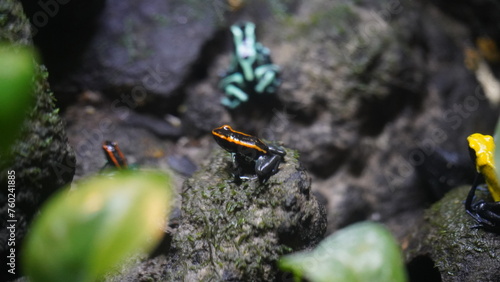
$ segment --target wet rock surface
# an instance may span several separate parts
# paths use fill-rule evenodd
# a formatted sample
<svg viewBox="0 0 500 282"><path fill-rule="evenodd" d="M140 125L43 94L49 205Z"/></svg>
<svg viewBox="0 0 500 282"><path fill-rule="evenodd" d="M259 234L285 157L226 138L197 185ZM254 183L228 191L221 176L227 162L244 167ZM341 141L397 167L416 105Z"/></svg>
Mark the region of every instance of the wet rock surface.
<svg viewBox="0 0 500 282"><path fill-rule="evenodd" d="M125 100L122 95L130 95L134 99L142 101L146 95L153 94L148 98L155 100L153 96L178 99L178 89L184 85L191 76L197 75L199 60L209 60L210 54L205 57L199 57L205 44L215 36L218 24L224 11L211 8L212 3L187 3L183 1L149 1L145 2L127 1L89 1L85 3L69 3L49 5L48 11L58 11L39 32L36 38L48 61L53 63L48 66L53 72L52 86L58 91L74 94L87 89L105 91ZM25 5L35 24L37 20L36 14L40 9L39 5L26 1ZM62 45L48 41L54 36L63 39ZM86 12L86 17L80 16ZM50 59L59 56L57 60Z"/></svg>
<svg viewBox="0 0 500 282"><path fill-rule="evenodd" d="M283 65L283 86L279 94L280 98L289 108L292 117L281 132L276 132L275 138L301 151L306 168L326 181L314 181L313 187L324 193L329 200L329 232L338 228L353 220L338 215L349 214L355 218L363 217L395 223L407 221L406 212L414 213L434 199L428 185L422 185L422 181L436 181L443 185L448 181L472 181L472 173L469 179L443 179L443 172L461 165L460 160L469 164L466 148L465 138L472 131L490 131L494 123L495 113L480 90L474 74L465 68L462 54L465 47L455 40L467 37L466 27L442 15L434 8L407 1L381 3L370 7L335 3L327 5L303 4L313 10L301 17L300 10L297 22L304 30L294 28L291 34L295 33L294 48L290 48ZM439 173L436 180L430 175L421 176L419 171L426 161L448 153L460 161L446 160L445 165L430 161L424 165ZM279 65L283 53L276 50L287 47L285 42L271 49L280 54L275 58ZM405 224L395 224L393 228L403 233ZM339 207L347 207L356 212L346 213ZM312 115L311 123L298 122ZM364 206L363 213L357 212L357 206ZM447 50L446 54L439 51L443 47ZM316 23L314 15L321 19ZM472 107L466 104L470 99Z"/></svg>
<svg viewBox="0 0 500 282"><path fill-rule="evenodd" d="M284 161L280 166L279 172L271 177L264 185L255 180L244 182L239 185L232 183L232 161L229 153L218 149L209 158L206 165L184 183L182 195L182 217L177 228L173 229L170 248L163 249L163 254L141 264L127 276L118 278L130 281L171 280L196 281L214 280L219 281L268 281L280 278L276 266L276 261L281 255L313 246L322 238L326 228L326 214L323 206L318 203L310 188L310 179L298 161L296 151L288 150Z"/></svg>
<svg viewBox="0 0 500 282"><path fill-rule="evenodd" d="M8 216L7 183L7 171L11 170L15 171L15 205L14 209L15 221L15 240L16 257L19 257L19 251L22 246L22 241L27 231L28 225L42 203L46 199L58 189L71 182L75 169L75 158L74 153L68 142L64 123L61 119L52 93L47 82L48 74L45 67L36 65L33 94L36 102L34 106L30 111L22 127L21 136L11 148L9 156L2 156L0 160L0 185L3 187L0 194L2 230L0 241L0 250L2 257L2 261L6 260L9 248L7 242L9 235L6 228ZM28 20L24 16L21 4L16 1L5 1L0 4L0 17L6 21L0 21L0 40L8 42L12 44L31 45L30 29Z"/></svg>
<svg viewBox="0 0 500 282"><path fill-rule="evenodd" d="M455 187L473 180L474 168L467 153L466 136L474 132L491 133L499 110L484 94L488 86L479 80L477 71L469 66L470 54L478 54L478 39L489 38L494 42L489 54L495 55L495 43L500 39L500 28L491 21L500 11L494 2L404 1L313 1L213 1L211 7L203 6L208 18L197 17L198 5L192 2L175 2L147 1L138 3L110 1L105 8L101 1L72 2L59 6L60 11L38 30L37 40L57 84L56 93L62 103L70 141L77 154L76 178L97 173L106 161L99 147L104 140L116 140L131 163L179 172L176 178L179 191L186 176L202 165L216 146L209 135L210 130L223 124L230 124L236 129L270 140L282 141L285 146L299 151L301 160L312 178L312 190L321 195L327 205L328 233L355 222L367 219L383 222L401 240L419 224L427 207ZM272 99L263 98L233 111L224 108L219 101L223 94L217 84L229 64L231 51L228 26L239 20L249 20L257 23L257 40L270 49L273 62L282 68L282 86ZM160 256L143 264L132 277L163 277L174 259ZM41 7L23 1L30 20ZM498 76L498 62L486 61L494 77ZM66 38L76 48L56 44L54 38ZM80 12L87 17L74 17L67 9ZM185 253L177 252L177 256L194 261ZM67 54L59 53L62 47Z"/></svg>
<svg viewBox="0 0 500 282"><path fill-rule="evenodd" d="M500 276L500 235L474 228L478 223L466 213L463 203L470 189L470 186L461 186L450 192L442 199L427 210L425 214L425 221L417 228L415 233L408 240L408 248L404 251L409 267L410 277L420 277L421 281L435 281L440 278L444 281L497 281ZM483 199L487 201L493 201L487 192L478 190L476 200Z"/></svg>

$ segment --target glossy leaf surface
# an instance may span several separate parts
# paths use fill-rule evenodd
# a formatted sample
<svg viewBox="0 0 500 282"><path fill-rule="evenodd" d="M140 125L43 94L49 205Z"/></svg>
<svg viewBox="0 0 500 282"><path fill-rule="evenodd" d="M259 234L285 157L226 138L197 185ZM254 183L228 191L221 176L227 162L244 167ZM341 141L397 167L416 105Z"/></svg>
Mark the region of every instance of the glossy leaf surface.
<svg viewBox="0 0 500 282"><path fill-rule="evenodd" d="M309 252L300 252L283 257L279 262L280 269L293 273L297 282L303 277L309 281L318 282L344 281L342 282L357 281L387 282L385 281L402 282L407 280L403 261L399 247L390 232L380 224L369 222L361 222L340 230L326 238L313 250Z"/></svg>
<svg viewBox="0 0 500 282"><path fill-rule="evenodd" d="M116 173L113 177L99 176L78 184L76 189L63 189L46 203L33 223L26 241L22 259L24 272L30 277L30 281L94 281L132 254L142 251L149 251L157 244L164 234L164 228L170 208L172 195L170 179L166 174L155 172L125 172Z"/></svg>

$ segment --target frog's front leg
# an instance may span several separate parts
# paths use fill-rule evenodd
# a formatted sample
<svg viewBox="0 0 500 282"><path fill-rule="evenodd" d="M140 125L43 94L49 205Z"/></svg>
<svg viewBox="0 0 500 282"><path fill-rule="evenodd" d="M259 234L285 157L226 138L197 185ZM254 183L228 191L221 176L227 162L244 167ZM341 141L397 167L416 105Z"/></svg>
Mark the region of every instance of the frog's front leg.
<svg viewBox="0 0 500 282"><path fill-rule="evenodd" d="M257 83L254 90L258 93L275 93L280 84L280 82L277 76L279 72L280 68L276 65L272 64L265 65L261 65L255 69L255 75L257 79Z"/></svg>
<svg viewBox="0 0 500 282"><path fill-rule="evenodd" d="M263 182L267 181L270 177L271 175L275 174L278 170L279 165L282 159L282 157L283 156L271 154L273 155L264 155L259 157L256 161L255 167L255 171L260 180Z"/></svg>
<svg viewBox="0 0 500 282"><path fill-rule="evenodd" d="M475 228L482 228L496 232L500 232L500 202L486 202L482 200L475 203L472 207L472 211L467 212L480 224Z"/></svg>
<svg viewBox="0 0 500 282"><path fill-rule="evenodd" d="M233 153L232 154L233 167L234 171L233 173L234 179L233 183L241 183L241 175L243 175L243 169L239 164L237 157L237 154Z"/></svg>
<svg viewBox="0 0 500 282"><path fill-rule="evenodd" d="M483 200L478 201L474 203L475 192L479 182L482 177L478 175L475 180L473 185L470 190L465 203L466 212L475 219L479 225L473 227L476 228L483 228L492 231L496 232L500 232L500 202L486 202Z"/></svg>
<svg viewBox="0 0 500 282"><path fill-rule="evenodd" d="M249 167L251 164L246 162L246 161L245 157L235 153L232 154L233 166L234 169L233 174L234 178L233 182L237 184L239 184L244 180L252 180L256 178L258 177L256 176L252 177L247 175L245 175L245 171L248 171Z"/></svg>
<svg viewBox="0 0 500 282"><path fill-rule="evenodd" d="M221 103L226 106L232 109L236 108L238 106L243 102L247 101L249 96L241 88L244 84L244 79L242 73L234 73L229 75L221 80L218 86L225 91L224 92L228 96L221 99Z"/></svg>

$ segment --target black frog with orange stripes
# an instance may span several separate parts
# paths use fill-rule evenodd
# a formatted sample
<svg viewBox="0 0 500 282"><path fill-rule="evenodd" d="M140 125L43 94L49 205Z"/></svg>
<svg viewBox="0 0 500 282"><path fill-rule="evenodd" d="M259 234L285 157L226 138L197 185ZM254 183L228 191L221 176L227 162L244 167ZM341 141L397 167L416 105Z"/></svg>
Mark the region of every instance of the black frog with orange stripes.
<svg viewBox="0 0 500 282"><path fill-rule="evenodd" d="M248 174L254 174L262 182L266 181L274 174L278 171L279 165L283 160L286 153L283 149L276 146L266 144L258 138L254 136L233 130L229 125L224 125L212 130L212 134L217 143L224 149L232 154L233 158L233 163L235 167L235 179L238 183L242 179L252 179L256 177L248 176Z"/></svg>
<svg viewBox="0 0 500 282"><path fill-rule="evenodd" d="M127 161L125 157L118 146L117 142L111 141L104 141L102 147L102 148L107 160L107 162L103 168L104 169L108 167L112 167L120 170L121 169L127 169L128 167Z"/></svg>

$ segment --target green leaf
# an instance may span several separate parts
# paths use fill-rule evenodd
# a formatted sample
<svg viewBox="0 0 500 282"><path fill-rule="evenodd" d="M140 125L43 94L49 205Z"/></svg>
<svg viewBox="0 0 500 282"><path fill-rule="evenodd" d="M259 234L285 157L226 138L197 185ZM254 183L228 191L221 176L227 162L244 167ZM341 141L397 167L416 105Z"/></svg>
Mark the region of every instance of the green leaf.
<svg viewBox="0 0 500 282"><path fill-rule="evenodd" d="M350 226L336 232L325 239L313 250L309 252L300 252L282 257L279 262L279 267L285 271L292 272L297 281L304 278L314 282L327 281L359 281L384 282L388 281L395 282L408 280L406 274L401 253L396 241L387 229L379 224L371 222L362 222Z"/></svg>
<svg viewBox="0 0 500 282"><path fill-rule="evenodd" d="M26 47L1 45L0 48L0 133L0 155L5 154L18 136L22 127L22 124L27 115L27 113L34 101L33 90L33 80L35 68L34 54L33 50Z"/></svg>
<svg viewBox="0 0 500 282"><path fill-rule="evenodd" d="M39 216L34 221L26 239L22 256L23 269L32 281L94 281L135 253L148 252L157 244L164 234L164 226L171 208L172 198L171 180L169 176L158 172L136 172L124 171L114 175L114 177L99 176L80 183L76 189L64 189L49 200L42 209Z"/></svg>

